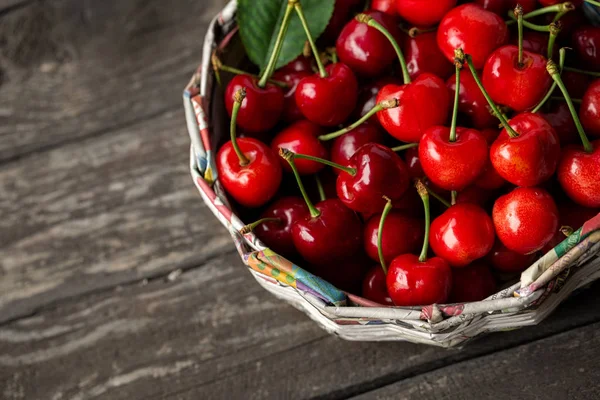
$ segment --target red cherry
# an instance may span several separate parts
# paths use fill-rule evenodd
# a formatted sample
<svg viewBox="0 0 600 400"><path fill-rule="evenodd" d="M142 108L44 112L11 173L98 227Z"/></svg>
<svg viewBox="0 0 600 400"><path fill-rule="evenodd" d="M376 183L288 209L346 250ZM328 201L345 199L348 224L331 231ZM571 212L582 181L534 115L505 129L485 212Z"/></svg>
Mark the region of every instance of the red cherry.
<svg viewBox="0 0 600 400"><path fill-rule="evenodd" d="M423 224L423 220L398 211L391 211L385 220L382 236L382 250L385 262L388 264L397 256L401 254L418 252L423 242L424 229ZM378 241L379 226L382 214L379 213L372 216L365 225L363 241L367 255L374 261L379 261L377 241Z"/></svg>
<svg viewBox="0 0 600 400"><path fill-rule="evenodd" d="M358 75L369 77L375 77L382 74L389 67L396 58L396 54L389 40L381 33L376 29L354 19L352 19L345 26L338 38L336 44L337 53L341 61L349 67ZM376 11L369 11L364 13L370 16L376 21L383 25L398 42L400 39L400 31L396 26L394 18L386 14Z"/></svg>
<svg viewBox="0 0 600 400"><path fill-rule="evenodd" d="M477 130L460 127L456 129L456 141L450 143L449 139L451 128L435 126L426 130L419 143L419 157L423 169L427 177L436 185L446 190L462 190L472 183L479 175L486 164L488 159L488 146L483 136Z"/></svg>
<svg viewBox="0 0 600 400"><path fill-rule="evenodd" d="M248 132L255 133L267 131L274 127L278 122L281 116L284 105L284 95L282 89L273 84L269 83L263 88L258 87L258 79L247 75L241 74L234 77L227 86L225 93L225 106L230 117L231 117L234 103L234 94L244 87L246 91L246 97L242 103L237 119L238 126Z"/></svg>
<svg viewBox="0 0 600 400"><path fill-rule="evenodd" d="M289 150L295 153L299 153L321 158L328 158L328 152L324 145L317 137L325 133L318 125L306 120L300 120L289 126L274 137L271 143L271 148L274 153L278 153L279 149L282 148ZM309 160L297 159L296 165L300 174L305 175L313 174L319 171L324 167L321 163ZM291 172L291 169L287 161L280 159L281 164L286 171Z"/></svg>
<svg viewBox="0 0 600 400"><path fill-rule="evenodd" d="M496 289L496 283L490 269L486 264L480 263L475 263L463 268L452 270L452 288L450 296L450 302L456 303L460 303L480 301L486 298L494 293Z"/></svg>
<svg viewBox="0 0 600 400"><path fill-rule="evenodd" d="M484 256L491 250L495 237L492 220L482 208L474 204L468 203L460 203L449 208L432 222L429 240L431 247L436 255L444 259L453 267L463 267Z"/></svg>
<svg viewBox="0 0 600 400"><path fill-rule="evenodd" d="M327 265L323 265L308 267L310 271L316 274L328 282L332 284L337 288L347 292L357 294L361 292L364 277L367 272L370 261L364 254L356 254L352 257L339 262Z"/></svg>
<svg viewBox="0 0 600 400"><path fill-rule="evenodd" d="M578 143L580 140L577 132L576 127L566 102L551 102L548 109L541 114L554 129L559 139L560 144L564 146L568 144Z"/></svg>
<svg viewBox="0 0 600 400"><path fill-rule="evenodd" d="M284 105L282 115L282 119L286 122L291 123L303 119L303 116L295 101L295 94L299 81L306 77L312 75L312 73L307 71L302 71L298 72L296 71L278 70L273 75L273 79L287 83L289 86L284 93Z"/></svg>
<svg viewBox="0 0 600 400"><path fill-rule="evenodd" d="M356 105L358 93L358 84L355 76L349 67L341 63L331 64L326 67L327 77L323 78L317 73L301 80L298 85L295 96L298 106L306 118L313 122L322 126L334 126L343 123L353 111Z"/></svg>
<svg viewBox="0 0 600 400"><path fill-rule="evenodd" d="M405 56L407 66L411 79L414 79L422 73L426 72L434 74L443 79L445 79L452 75L454 68L437 46L436 36L435 32L418 33L415 37L409 37L404 40L403 47L403 52Z"/></svg>
<svg viewBox="0 0 600 400"><path fill-rule="evenodd" d="M358 11L358 7L360 6L361 0L336 0L334 11L325 30L319 39L327 44L334 43L345 25L352 16L355 11Z"/></svg>
<svg viewBox="0 0 600 400"><path fill-rule="evenodd" d="M387 147L374 143L367 143L358 149L350 160L350 167L355 169L355 175L344 171L340 173L336 184L338 196L345 205L355 211L364 213L377 212L384 208L386 201L382 196L386 196L393 201L400 199L408 187L409 183L408 173L405 164L399 156Z"/></svg>
<svg viewBox="0 0 600 400"><path fill-rule="evenodd" d="M393 203L393 209L400 211L407 215L410 215L415 217L419 217L423 216L423 209L421 200L417 192L413 190L407 190L403 196L398 200Z"/></svg>
<svg viewBox="0 0 600 400"><path fill-rule="evenodd" d="M393 305L392 300L387 291L386 280L386 276L381 267L378 265L369 269L363 280L362 292L362 296L367 299L383 305Z"/></svg>
<svg viewBox="0 0 600 400"><path fill-rule="evenodd" d="M293 223L307 216L309 212L305 203L301 197L288 196L280 198L273 203L262 213L260 218L279 218L279 222L275 221L263 222L254 228L255 235L269 248L279 254L288 257L296 254L296 250L292 238L291 231L291 227Z"/></svg>
<svg viewBox="0 0 600 400"><path fill-rule="evenodd" d="M386 131L399 140L406 142L418 142L426 129L435 125L442 125L446 122L450 106L450 94L443 81L436 76L428 73L423 73L411 83L403 85L387 85L381 89L377 98L377 103L394 98L399 99L399 107L378 111L377 116L380 123Z"/></svg>
<svg viewBox="0 0 600 400"><path fill-rule="evenodd" d="M410 148L405 151L404 155L404 159L407 166L408 172L410 177L414 179L421 178L425 177L425 173L423 170L419 157L419 151L418 146L414 148Z"/></svg>
<svg viewBox="0 0 600 400"><path fill-rule="evenodd" d="M427 0L396 0L396 6L397 12L403 19L416 26L429 26L434 25L441 21L445 14L453 8L456 4L458 0L437 0L434 2Z"/></svg>
<svg viewBox="0 0 600 400"><path fill-rule="evenodd" d="M452 273L450 268L445 260L439 257L433 257L421 262L417 256L412 254L404 254L395 258L390 265L386 279L386 283L389 295L396 306L408 306L427 305L437 303L445 303L448 299L452 285Z"/></svg>
<svg viewBox="0 0 600 400"><path fill-rule="evenodd" d="M386 76L375 81L372 81L362 85L359 90L357 106L353 114L354 119L358 119L365 115L375 107L377 103L377 98L378 94L383 87L389 84L396 84L400 85L403 83L398 78ZM376 118L372 118L370 121L378 122Z"/></svg>
<svg viewBox="0 0 600 400"><path fill-rule="evenodd" d="M493 268L501 272L508 273L520 273L532 265L536 258L535 253L526 255L520 254L509 249L499 240L497 239L492 249L486 258L490 263Z"/></svg>
<svg viewBox="0 0 600 400"><path fill-rule="evenodd" d="M591 78L584 74L576 72L571 71L563 70L561 74L561 78L568 92L572 97L577 98L582 98L591 82ZM557 96L563 96L559 88L556 89Z"/></svg>
<svg viewBox="0 0 600 400"><path fill-rule="evenodd" d="M398 16L395 3L395 0L371 0L371 9L376 10L389 15L393 17L397 17Z"/></svg>
<svg viewBox="0 0 600 400"><path fill-rule="evenodd" d="M572 41L576 52L580 60L586 67L588 69L596 71L600 71L600 27L587 26L578 29L574 32Z"/></svg>
<svg viewBox="0 0 600 400"><path fill-rule="evenodd" d="M568 196L574 201L582 206L594 208L600 207L600 140L591 142L592 152L586 152L581 145L571 145L566 147L563 151L557 171L558 179L561 186Z"/></svg>
<svg viewBox="0 0 600 400"><path fill-rule="evenodd" d="M511 192L498 198L494 204L492 216L498 237L507 248L521 254L528 254L533 253L543 248L545 244L549 242L558 228L558 210L553 198L544 190L540 188L516 188Z"/></svg>
<svg viewBox="0 0 600 400"><path fill-rule="evenodd" d="M563 226L569 226L576 230L583 226L583 224L600 213L600 208L592 208L582 207L569 200L566 200L558 204L560 219L560 224Z"/></svg>
<svg viewBox="0 0 600 400"><path fill-rule="evenodd" d="M305 55L301 55L289 63L282 67L276 72L287 74L297 72L306 72L312 74L312 63L311 65L312 58L303 56Z"/></svg>
<svg viewBox="0 0 600 400"><path fill-rule="evenodd" d="M539 54L523 51L522 65L518 64L518 46L508 45L499 48L492 53L486 62L483 71L482 82L490 97L496 102L507 106L518 112L520 112L534 108L546 94L552 83L552 79L546 70L546 58Z"/></svg>
<svg viewBox="0 0 600 400"><path fill-rule="evenodd" d="M525 14L535 10L537 5L535 0L476 0L475 3L479 4L485 9L489 11L493 12L499 15L503 18L505 18L509 10L513 10L519 3L523 8Z"/></svg>
<svg viewBox="0 0 600 400"><path fill-rule="evenodd" d="M438 46L448 59L453 62L455 48L461 48L467 54L471 55L476 69L481 69L489 55L497 48L507 43L509 37L508 30L503 18L492 12L486 10L476 4L467 3L454 8L444 16L438 28L437 35Z"/></svg>
<svg viewBox="0 0 600 400"><path fill-rule="evenodd" d="M504 179L518 186L534 186L550 178L555 171L560 155L560 146L558 137L552 128L544 118L537 114L525 112L517 115L509 121L509 125L520 135L514 138L510 137L506 129L502 129L500 134L490 149L490 159L495 169Z"/></svg>
<svg viewBox="0 0 600 400"><path fill-rule="evenodd" d="M331 147L331 161L344 166L350 166L350 159L362 145L369 143L382 143L384 139L384 135L378 124L373 122L367 121L354 129L333 140L333 143ZM334 168L333 170L337 175L341 172L339 169Z"/></svg>
<svg viewBox="0 0 600 400"><path fill-rule="evenodd" d="M240 204L247 207L258 207L269 201L277 191L282 178L281 167L276 155L264 143L252 138L238 138L237 142L240 149L249 162L242 166L231 141L225 143L217 153L216 163L219 179L226 191Z"/></svg>
<svg viewBox="0 0 600 400"><path fill-rule="evenodd" d="M461 70L459 101L459 112L467 116L471 124L477 129L496 127L498 123L497 119L492 113L484 96L477 85L473 76L468 69ZM446 84L453 96L456 86L456 76L454 75L447 80Z"/></svg>
<svg viewBox="0 0 600 400"><path fill-rule="evenodd" d="M502 187L507 183L502 176L500 176L491 163L491 160L488 158L486 165L483 169L482 172L475 181L474 185L480 188L490 190L500 189ZM483 135L489 145L491 145L499 135L499 131L495 129L488 128L481 131L482 137Z"/></svg>
<svg viewBox="0 0 600 400"><path fill-rule="evenodd" d="M591 83L584 94L580 108L579 114L580 120L586 132L590 136L600 138L600 79L597 79Z"/></svg>
<svg viewBox="0 0 600 400"><path fill-rule="evenodd" d="M527 31L523 33L523 39L522 44L523 50L533 53L539 54L545 56L547 55L548 38L548 34L543 33L535 31ZM511 45L518 46L518 37L515 37L510 40ZM555 53L557 50L555 47Z"/></svg>
<svg viewBox="0 0 600 400"><path fill-rule="evenodd" d="M326 266L349 259L362 248L362 224L354 212L349 209L338 199L328 199L314 205L320 214L314 217L310 215L295 222L292 226L292 237L295 247L303 258L313 265Z"/></svg>

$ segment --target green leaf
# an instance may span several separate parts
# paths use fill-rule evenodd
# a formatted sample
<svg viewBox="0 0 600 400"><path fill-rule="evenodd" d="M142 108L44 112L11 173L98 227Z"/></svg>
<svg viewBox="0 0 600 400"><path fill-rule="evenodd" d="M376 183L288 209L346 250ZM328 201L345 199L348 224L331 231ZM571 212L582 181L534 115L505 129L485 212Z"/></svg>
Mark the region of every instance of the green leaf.
<svg viewBox="0 0 600 400"><path fill-rule="evenodd" d="M283 18L287 4L287 0L238 0L237 20L241 38L247 53L251 61L260 67L261 73L265 69L274 46ZM333 12L335 0L301 0L301 4L312 35L315 40L323 33L328 24ZM284 40L280 56L276 68L286 65L302 53L306 39L304 30L295 10L291 16L288 30Z"/></svg>

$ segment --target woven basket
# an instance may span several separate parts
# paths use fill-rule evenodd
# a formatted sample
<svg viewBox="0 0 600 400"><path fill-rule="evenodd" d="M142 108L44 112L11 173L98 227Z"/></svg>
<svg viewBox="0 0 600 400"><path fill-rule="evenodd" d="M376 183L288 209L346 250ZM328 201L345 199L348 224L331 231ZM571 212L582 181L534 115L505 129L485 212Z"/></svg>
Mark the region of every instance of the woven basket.
<svg viewBox="0 0 600 400"><path fill-rule="evenodd" d="M258 283L276 296L303 311L327 331L348 340L371 341L410 341L446 347L451 347L488 332L513 329L538 323L551 313L568 295L600 277L600 214L591 220L525 271L519 281L482 301L462 304L432 305L421 307L383 307L360 297L346 293L269 250L251 233L242 236L239 231L245 224L232 210L225 193L215 174L214 158L218 145L228 138L229 130L222 94L216 85L210 62L211 54L216 48L225 49L224 60L229 65L239 65L244 59L243 48L236 34L235 15L236 3L232 0L211 23L204 44L201 64L184 91L183 97L187 126L191 140L190 171L194 182L204 201L218 219L229 231L244 263ZM597 11L588 8L588 15Z"/></svg>

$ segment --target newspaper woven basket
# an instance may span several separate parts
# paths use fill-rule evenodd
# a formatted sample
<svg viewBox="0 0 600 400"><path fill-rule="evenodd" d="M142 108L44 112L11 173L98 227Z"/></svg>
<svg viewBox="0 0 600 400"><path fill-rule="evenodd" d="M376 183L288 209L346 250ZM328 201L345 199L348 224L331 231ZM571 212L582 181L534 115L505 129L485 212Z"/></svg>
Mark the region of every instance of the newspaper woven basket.
<svg viewBox="0 0 600 400"><path fill-rule="evenodd" d="M345 293L268 249L251 233L243 235L238 232L245 225L232 210L216 174L214 158L218 145L228 138L229 131L222 93L216 84L210 61L212 52L217 48L226 50L223 57L227 64L236 65L242 62L244 55L235 24L236 3L232 0L211 23L202 49L202 63L184 90L183 99L187 126L191 140L190 171L194 182L204 201L218 219L229 231L244 263L258 283L276 296L303 311L327 331L348 340L371 341L410 341L446 347L451 347L488 332L513 329L538 323L551 313L568 295L600 277L600 214L587 222L564 241L523 272L519 281L482 301L462 304L435 304L422 307L384 307L349 293ZM598 10L590 7L585 10L592 21L600 21Z"/></svg>

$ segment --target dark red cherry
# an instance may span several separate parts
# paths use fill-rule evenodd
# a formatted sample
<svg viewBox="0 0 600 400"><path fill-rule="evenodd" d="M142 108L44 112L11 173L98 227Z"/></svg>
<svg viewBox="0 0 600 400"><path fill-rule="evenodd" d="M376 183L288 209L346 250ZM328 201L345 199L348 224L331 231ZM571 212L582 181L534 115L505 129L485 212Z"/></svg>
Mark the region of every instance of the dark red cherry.
<svg viewBox="0 0 600 400"><path fill-rule="evenodd" d="M494 293L496 289L496 282L488 265L478 262L463 268L456 268L452 270L452 288L450 296L450 302L455 303L462 303L480 301L486 298Z"/></svg>
<svg viewBox="0 0 600 400"><path fill-rule="evenodd" d="M273 152L277 154L280 148L287 149L296 153L304 154L327 159L329 154L323 143L317 137L325 133L321 127L307 120L300 120L289 126L275 136L271 143L271 148ZM297 159L296 166L300 175L306 175L313 174L321 170L325 165L311 160ZM280 158L280 162L285 171L292 172L288 162Z"/></svg>
<svg viewBox="0 0 600 400"><path fill-rule="evenodd" d="M419 157L419 151L418 147L407 149L404 153L404 159L407 166L408 172L410 177L414 179L421 178L425 177L425 173L423 170ZM420 207L420 200L419 205Z"/></svg>
<svg viewBox="0 0 600 400"><path fill-rule="evenodd" d="M398 16L396 8L396 0L371 0L371 9L387 14L393 17L397 17Z"/></svg>
<svg viewBox="0 0 600 400"><path fill-rule="evenodd" d="M399 16L413 25L422 27L434 25L441 21L445 14L453 8L456 4L458 0L437 0L433 2L428 0L396 0L396 8Z"/></svg>
<svg viewBox="0 0 600 400"><path fill-rule="evenodd" d="M423 220L396 210L390 212L384 222L384 227L382 235L382 250L384 259L387 265L397 256L406 253L414 253L419 251L423 242L424 228ZM377 244L381 217L381 213L377 213L370 218L365 225L363 241L367 255L374 261L379 261L378 248Z"/></svg>
<svg viewBox="0 0 600 400"><path fill-rule="evenodd" d="M532 265L536 258L535 253L524 255L508 249L499 239L497 239L492 249L486 258L493 268L504 273L520 273Z"/></svg>
<svg viewBox="0 0 600 400"><path fill-rule="evenodd" d="M490 190L501 189L507 182L494 168L489 157L481 173L475 181L474 185L480 188ZM488 128L481 131L481 132L489 146L491 146L500 133L497 129Z"/></svg>
<svg viewBox="0 0 600 400"><path fill-rule="evenodd" d="M559 139L561 146L580 142L574 122L566 102L558 101L552 101L547 110L541 114L554 129Z"/></svg>
<svg viewBox="0 0 600 400"><path fill-rule="evenodd" d="M508 11L513 10L519 3L523 8L525 14L535 10L537 5L536 0L475 0L475 3L479 4L485 9L489 11L493 12L504 18L507 16Z"/></svg>
<svg viewBox="0 0 600 400"><path fill-rule="evenodd" d="M332 284L337 288L352 294L358 294L362 291L363 280L368 271L369 266L371 262L366 255L359 253L345 260L327 265L323 265L308 267L309 270Z"/></svg>
<svg viewBox="0 0 600 400"><path fill-rule="evenodd" d="M401 80L395 77L387 76L376 80L368 82L360 86L357 107L352 115L355 120L365 115L375 107L377 103L377 98L378 94L383 87L389 84L395 84L400 85L402 84ZM377 118L372 118L369 120L378 123Z"/></svg>
<svg viewBox="0 0 600 400"><path fill-rule="evenodd" d="M564 148L560 160L557 171L558 181L565 192L574 202L585 207L596 208L600 207L600 140L591 141L592 152L586 152L581 145L571 145Z"/></svg>
<svg viewBox="0 0 600 400"><path fill-rule="evenodd" d="M285 73L285 74L297 72L306 72L310 74L314 73L313 72L312 67L312 57L306 57L303 55L301 55L289 63L277 70L276 73Z"/></svg>
<svg viewBox="0 0 600 400"><path fill-rule="evenodd" d="M600 138L600 79L597 79L590 84L583 96L580 108L579 115L580 120L586 132L586 134L592 137Z"/></svg>
<svg viewBox="0 0 600 400"><path fill-rule="evenodd" d="M464 114L472 125L477 129L489 128L498 126L498 120L492 113L486 100L471 73L468 69L461 70L459 101L459 113ZM456 86L456 76L452 75L446 83L453 96Z"/></svg>
<svg viewBox="0 0 600 400"><path fill-rule="evenodd" d="M521 254L530 254L542 249L552 238L558 227L559 216L556 204L550 194L541 188L530 187L528 188L517 188L509 193L498 198L494 204L492 216L498 237L507 248Z"/></svg>
<svg viewBox="0 0 600 400"><path fill-rule="evenodd" d="M318 73L303 79L299 82L295 95L296 101L300 109L306 118L315 123L322 126L335 126L341 124L350 116L356 105L358 93L358 83L353 73L349 67L341 63L330 64L326 67L327 77L322 78Z"/></svg>
<svg viewBox="0 0 600 400"><path fill-rule="evenodd" d="M437 44L449 61L453 62L455 49L460 48L467 54L471 55L476 69L481 69L490 54L497 48L507 43L509 37L508 30L503 18L492 12L483 9L480 5L469 3L454 8L444 16L437 30Z"/></svg>
<svg viewBox="0 0 600 400"><path fill-rule="evenodd" d="M351 162L350 161L351 158L362 145L369 143L382 143L384 140L384 134L379 125L375 122L367 121L354 129L333 140L331 148L331 161L332 161L343 166L350 166ZM333 170L337 175L341 172L339 169L334 168Z"/></svg>
<svg viewBox="0 0 600 400"><path fill-rule="evenodd" d="M304 71L296 72L298 71L278 70L273 75L273 79L279 80L288 84L289 88L285 89L284 96L284 105L282 115L282 119L286 122L291 123L303 119L303 115L296 103L295 94L298 83L305 77L312 75L312 71Z"/></svg>
<svg viewBox="0 0 600 400"><path fill-rule="evenodd" d="M232 114L234 100L233 99L235 93L244 87L246 91L246 97L243 101L237 117L237 125L248 132L255 133L267 131L274 127L278 122L281 116L284 105L284 95L281 88L268 82L264 88L259 87L257 78L247 75L242 74L235 76L226 87L225 96L225 105L230 118Z"/></svg>
<svg viewBox="0 0 600 400"><path fill-rule="evenodd" d="M460 203L449 208L432 222L429 240L432 249L436 255L444 259L453 267L463 267L480 258L484 257L491 249L494 243L495 235L492 220L482 208L474 204L468 203Z"/></svg>
<svg viewBox="0 0 600 400"><path fill-rule="evenodd" d="M587 26L580 28L573 32L572 41L574 47L579 59L585 67L585 69L596 71L600 71L600 27Z"/></svg>
<svg viewBox="0 0 600 400"><path fill-rule="evenodd" d="M580 73L571 71L563 70L561 74L561 78L568 92L572 98L582 98L591 82L591 78L587 75ZM556 96L563 96L559 88L555 89Z"/></svg>
<svg viewBox="0 0 600 400"><path fill-rule="evenodd" d="M548 38L548 34L535 31L527 31L523 33L523 40L522 42L523 50L528 52L546 56L547 54ZM511 37L510 44L513 45L518 46L518 36L513 36L515 37ZM555 53L559 50L555 48Z"/></svg>
<svg viewBox="0 0 600 400"><path fill-rule="evenodd" d="M397 56L390 42L383 34L376 29L354 19L352 19L345 26L338 38L336 44L337 53L341 61L349 67L358 75L366 77L375 77L381 75L385 70L389 68ZM398 42L400 40L401 35L393 17L378 11L369 11L364 13L370 16L376 21L383 25Z"/></svg>
<svg viewBox="0 0 600 400"><path fill-rule="evenodd" d="M422 73L427 72L436 75L442 79L446 79L451 76L454 70L454 66L446 58L437 46L436 33L433 32L418 33L415 37L406 37L403 42L403 51L410 76L413 80Z"/></svg>
<svg viewBox="0 0 600 400"><path fill-rule="evenodd" d="M363 280L362 293L362 297L380 304L383 305L394 305L387 291L386 280L386 276L379 264L369 269Z"/></svg>
<svg viewBox="0 0 600 400"><path fill-rule="evenodd" d="M600 212L600 208L589 208L580 206L569 200L565 200L558 204L560 219L560 225L565 226L569 226L576 230L583 226L584 223L598 215Z"/></svg>
<svg viewBox="0 0 600 400"><path fill-rule="evenodd" d="M334 44L341 31L352 16L353 13L360 11L361 0L335 0L335 7L333 10L333 14L329 20L327 27L319 39L321 41L328 45Z"/></svg>
<svg viewBox="0 0 600 400"><path fill-rule="evenodd" d="M484 209L487 206L489 201L494 197L494 192L490 191L492 190L485 189L475 185L472 185L457 193L456 204L465 203L469 203L477 205Z"/></svg>

